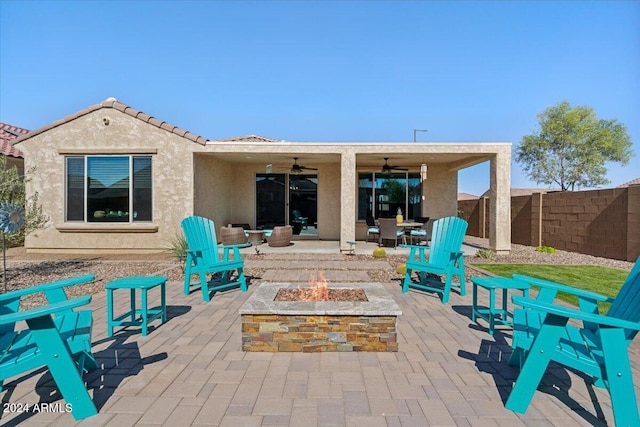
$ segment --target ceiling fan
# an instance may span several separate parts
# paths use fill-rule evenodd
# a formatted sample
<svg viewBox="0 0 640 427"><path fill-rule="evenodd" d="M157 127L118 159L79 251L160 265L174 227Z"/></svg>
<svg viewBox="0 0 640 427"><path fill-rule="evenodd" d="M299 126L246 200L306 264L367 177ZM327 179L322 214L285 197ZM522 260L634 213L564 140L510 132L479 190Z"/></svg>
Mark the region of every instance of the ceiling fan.
<svg viewBox="0 0 640 427"><path fill-rule="evenodd" d="M393 171L408 171L408 168L404 168L397 166L393 166L388 164L388 157L384 157L385 163L382 167L382 172L385 173L389 173Z"/></svg>
<svg viewBox="0 0 640 427"><path fill-rule="evenodd" d="M294 164L291 166L290 173L295 174L300 174L307 170L310 170L317 171L317 168L313 168L304 166L297 163L298 157L294 157Z"/></svg>

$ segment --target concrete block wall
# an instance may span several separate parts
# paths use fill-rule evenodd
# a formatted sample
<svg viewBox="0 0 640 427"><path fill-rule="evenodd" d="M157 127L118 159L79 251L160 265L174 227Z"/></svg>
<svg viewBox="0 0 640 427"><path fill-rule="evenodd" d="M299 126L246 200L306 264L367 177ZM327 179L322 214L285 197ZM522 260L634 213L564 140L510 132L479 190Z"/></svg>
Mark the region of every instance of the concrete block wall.
<svg viewBox="0 0 640 427"><path fill-rule="evenodd" d="M627 188L588 191L550 193L543 196L542 213L542 240L544 245L569 251L617 259L626 259L627 211Z"/></svg>
<svg viewBox="0 0 640 427"><path fill-rule="evenodd" d="M480 198L475 200L466 200L458 201L458 215L467 220L468 224L467 234L472 236L485 237L481 232L482 228L482 220L480 212L482 207Z"/></svg>
<svg viewBox="0 0 640 427"><path fill-rule="evenodd" d="M627 260L632 261L636 258L640 257L640 185L634 185L627 188L627 234L626 238L627 242Z"/></svg>
<svg viewBox="0 0 640 427"><path fill-rule="evenodd" d="M640 185L620 188L572 192L538 193L527 196L511 197L512 243L534 246L545 245L558 249L621 260L634 261L640 256ZM468 234L480 237L488 237L488 219L483 222L483 212L488 210L488 203L484 199L459 201L459 214L469 222Z"/></svg>
<svg viewBox="0 0 640 427"><path fill-rule="evenodd" d="M511 197L511 210L512 232L512 243L527 245L533 245L532 234L531 236L532 222L532 198L528 196Z"/></svg>

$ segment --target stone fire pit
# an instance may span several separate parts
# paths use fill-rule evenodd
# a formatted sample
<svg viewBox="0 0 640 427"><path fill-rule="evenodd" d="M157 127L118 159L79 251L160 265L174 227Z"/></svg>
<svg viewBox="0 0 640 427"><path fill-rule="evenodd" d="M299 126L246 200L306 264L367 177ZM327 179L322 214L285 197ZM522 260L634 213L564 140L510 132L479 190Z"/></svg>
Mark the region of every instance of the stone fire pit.
<svg viewBox="0 0 640 427"><path fill-rule="evenodd" d="M240 308L242 323L242 350L247 351L288 352L362 351L378 351L383 352L398 351L396 324L397 317L403 313L381 283L331 283L330 288L361 288L364 292L368 301L275 301L276 295L281 288L295 289L312 287L312 285L284 283L262 283Z"/></svg>

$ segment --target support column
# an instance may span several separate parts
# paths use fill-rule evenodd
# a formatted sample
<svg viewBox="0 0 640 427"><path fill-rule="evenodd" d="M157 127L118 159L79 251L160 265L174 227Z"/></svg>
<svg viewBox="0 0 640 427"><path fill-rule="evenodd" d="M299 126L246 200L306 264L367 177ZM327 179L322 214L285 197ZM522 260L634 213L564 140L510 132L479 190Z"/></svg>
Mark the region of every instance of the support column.
<svg viewBox="0 0 640 427"><path fill-rule="evenodd" d="M540 193L533 193L531 197L531 233L529 245L536 247L542 245L542 237L543 227L542 229L543 217L542 211L543 205L543 193L539 192Z"/></svg>
<svg viewBox="0 0 640 427"><path fill-rule="evenodd" d="M340 248L344 249L348 247L347 241L355 241L356 207L357 209L356 182L356 156L353 151L347 150L341 154L341 173L340 216Z"/></svg>
<svg viewBox="0 0 640 427"><path fill-rule="evenodd" d="M490 162L490 227L489 240L490 248L499 254L508 254L511 249L511 221L510 178L511 149L508 147L497 154Z"/></svg>
<svg viewBox="0 0 640 427"><path fill-rule="evenodd" d="M628 187L628 201L627 224L627 238L626 259L631 262L635 261L640 255L640 185L636 184Z"/></svg>
<svg viewBox="0 0 640 427"><path fill-rule="evenodd" d="M487 220L487 197L480 198L479 211L479 237L486 238Z"/></svg>

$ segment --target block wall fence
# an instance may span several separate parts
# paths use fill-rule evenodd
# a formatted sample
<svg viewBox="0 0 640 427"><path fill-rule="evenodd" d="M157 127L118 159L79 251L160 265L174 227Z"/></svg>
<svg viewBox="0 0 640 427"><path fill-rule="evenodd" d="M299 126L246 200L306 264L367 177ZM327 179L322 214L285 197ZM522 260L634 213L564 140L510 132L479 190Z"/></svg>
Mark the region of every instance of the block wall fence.
<svg viewBox="0 0 640 427"><path fill-rule="evenodd" d="M533 246L545 245L558 249L620 260L635 261L640 255L640 185L634 185L624 188L568 192L536 193L526 196L515 196L511 198L511 213L512 243ZM467 235L489 238L490 203L487 197L474 200L458 201L459 215L469 222Z"/></svg>

